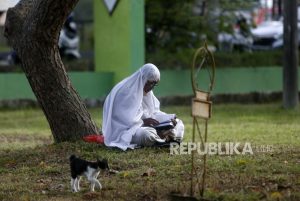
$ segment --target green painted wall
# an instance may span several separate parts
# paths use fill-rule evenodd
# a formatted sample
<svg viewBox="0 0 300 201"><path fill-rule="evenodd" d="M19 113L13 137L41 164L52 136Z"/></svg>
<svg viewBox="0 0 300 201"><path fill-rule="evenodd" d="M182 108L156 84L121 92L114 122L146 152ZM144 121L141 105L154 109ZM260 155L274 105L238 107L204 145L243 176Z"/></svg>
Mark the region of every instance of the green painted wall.
<svg viewBox="0 0 300 201"><path fill-rule="evenodd" d="M225 68L216 70L216 79L213 94L234 94L254 92L266 92L264 93L282 91L282 67L260 67L258 68ZM93 72L71 72L69 75L73 85L79 93L82 98L103 98L107 95L114 85L114 78L113 73ZM192 91L189 70L161 70L161 80L158 86L153 90L158 97L166 96L187 95L191 95ZM30 87L24 74L20 73L2 73L0 76L0 100L19 99L35 99ZM208 76L204 70L199 77L199 82L202 90L207 90L208 83ZM300 89L300 67L298 71L299 85Z"/></svg>
<svg viewBox="0 0 300 201"><path fill-rule="evenodd" d="M102 0L94 0L94 20L95 38L95 68L97 72L115 72L115 83L119 81L130 74L135 71L144 64L144 45L144 0L120 0L116 7L112 16L110 16Z"/></svg>
<svg viewBox="0 0 300 201"><path fill-rule="evenodd" d="M282 91L282 67L260 67L258 68L226 68L216 69L216 74L215 87L212 94L234 94L254 92L266 92L264 93ZM161 71L161 80L158 86L153 90L157 96L184 95L192 95L192 90L190 78L190 70L167 70L165 71ZM208 90L209 79L208 74L204 71L200 72L199 79L198 77L200 89L204 90ZM300 88L300 67L298 72L299 84Z"/></svg>
<svg viewBox="0 0 300 201"><path fill-rule="evenodd" d="M70 72L69 75L74 87L79 93L82 99L83 98L97 98L97 99L106 97L106 96L109 92L113 84L113 80L114 76L113 73L88 72Z"/></svg>
<svg viewBox="0 0 300 201"><path fill-rule="evenodd" d="M220 71L217 71L216 78L216 85L214 93L229 93L234 94L238 93L259 92L267 92L282 91L282 67L276 67L272 68L268 67L261 67L259 68L225 68ZM300 76L300 71L299 74Z"/></svg>
<svg viewBox="0 0 300 201"><path fill-rule="evenodd" d="M69 74L70 78L73 85L83 99L88 98L102 98L106 96L110 90L113 85L113 73L81 72L73 72ZM0 73L0 100L25 99L36 99L24 74L22 73Z"/></svg>
<svg viewBox="0 0 300 201"><path fill-rule="evenodd" d="M17 99L34 99L34 96L32 92L28 82L24 74L22 73L1 73L0 76L0 99L4 100Z"/></svg>

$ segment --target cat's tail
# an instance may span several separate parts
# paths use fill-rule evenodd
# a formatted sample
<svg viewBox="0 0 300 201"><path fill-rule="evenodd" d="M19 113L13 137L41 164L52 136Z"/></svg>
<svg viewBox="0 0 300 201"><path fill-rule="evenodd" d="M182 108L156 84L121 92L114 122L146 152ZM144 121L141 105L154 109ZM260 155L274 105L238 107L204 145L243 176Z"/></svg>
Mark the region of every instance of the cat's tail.
<svg viewBox="0 0 300 201"><path fill-rule="evenodd" d="M71 161L72 161L77 157L75 155L71 155L69 159Z"/></svg>

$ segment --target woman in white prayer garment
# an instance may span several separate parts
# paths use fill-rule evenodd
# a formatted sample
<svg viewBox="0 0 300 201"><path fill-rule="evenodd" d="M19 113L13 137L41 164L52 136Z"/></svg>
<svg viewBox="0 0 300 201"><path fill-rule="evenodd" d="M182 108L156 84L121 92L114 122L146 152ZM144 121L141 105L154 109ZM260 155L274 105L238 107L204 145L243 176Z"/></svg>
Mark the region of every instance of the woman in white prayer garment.
<svg viewBox="0 0 300 201"><path fill-rule="evenodd" d="M123 150L132 149L138 146L152 146L156 144L167 142L171 140L182 141L184 133L184 126L182 121L176 118L176 114L167 114L161 111L160 110L160 103L151 90L157 85L160 80L160 73L157 67L152 64L146 64L133 74L120 82L111 90L105 101L103 109L103 119L102 130L104 137L104 142L106 146L119 148ZM154 128L161 123L169 120L173 123L174 127L160 131Z"/></svg>

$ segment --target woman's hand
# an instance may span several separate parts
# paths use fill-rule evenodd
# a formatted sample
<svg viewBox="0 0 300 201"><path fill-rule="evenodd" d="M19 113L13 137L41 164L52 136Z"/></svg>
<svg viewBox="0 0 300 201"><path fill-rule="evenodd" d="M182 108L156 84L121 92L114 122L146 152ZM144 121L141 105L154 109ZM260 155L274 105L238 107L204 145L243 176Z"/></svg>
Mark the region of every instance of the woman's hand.
<svg viewBox="0 0 300 201"><path fill-rule="evenodd" d="M174 127L177 125L176 116L175 119L171 119L171 120L174 125Z"/></svg>
<svg viewBox="0 0 300 201"><path fill-rule="evenodd" d="M157 125L160 123L156 120L151 118L145 118L147 119L143 119L144 124L142 125L147 126L148 126L152 127Z"/></svg>

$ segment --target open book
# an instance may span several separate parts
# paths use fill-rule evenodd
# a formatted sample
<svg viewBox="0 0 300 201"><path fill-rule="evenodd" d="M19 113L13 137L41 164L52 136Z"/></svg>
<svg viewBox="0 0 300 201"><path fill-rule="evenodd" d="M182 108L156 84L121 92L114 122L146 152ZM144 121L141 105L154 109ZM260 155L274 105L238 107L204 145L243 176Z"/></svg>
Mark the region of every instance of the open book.
<svg viewBox="0 0 300 201"><path fill-rule="evenodd" d="M159 120L159 124L153 127L157 130L164 130L173 129L175 126L173 122L172 123L172 119L175 119L176 117L176 115L174 114L155 114L153 118L157 120L158 122Z"/></svg>

